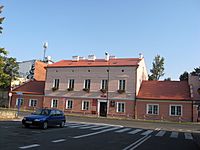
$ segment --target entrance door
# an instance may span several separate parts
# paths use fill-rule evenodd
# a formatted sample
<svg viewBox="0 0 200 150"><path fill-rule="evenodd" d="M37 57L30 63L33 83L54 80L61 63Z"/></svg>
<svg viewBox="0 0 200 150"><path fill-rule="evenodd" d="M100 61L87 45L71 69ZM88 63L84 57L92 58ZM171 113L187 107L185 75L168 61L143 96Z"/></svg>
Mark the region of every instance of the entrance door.
<svg viewBox="0 0 200 150"><path fill-rule="evenodd" d="M103 117L106 117L107 115L107 102L100 102L100 114L99 115Z"/></svg>

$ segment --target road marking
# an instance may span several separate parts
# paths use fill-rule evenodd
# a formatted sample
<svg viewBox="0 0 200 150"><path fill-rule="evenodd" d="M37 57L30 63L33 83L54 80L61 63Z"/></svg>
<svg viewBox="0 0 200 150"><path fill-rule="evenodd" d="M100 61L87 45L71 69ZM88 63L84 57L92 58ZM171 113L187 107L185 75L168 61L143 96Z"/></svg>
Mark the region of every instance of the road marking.
<svg viewBox="0 0 200 150"><path fill-rule="evenodd" d="M134 150L135 149L143 143L148 140L151 136L151 135L147 137L143 140L130 149L130 150Z"/></svg>
<svg viewBox="0 0 200 150"><path fill-rule="evenodd" d="M115 131L117 133L121 133L132 129L130 128L126 128L122 129Z"/></svg>
<svg viewBox="0 0 200 150"><path fill-rule="evenodd" d="M89 126L88 124L81 125L80 123L80 125L76 125L68 126L70 128L82 127Z"/></svg>
<svg viewBox="0 0 200 150"><path fill-rule="evenodd" d="M170 136L172 138L177 138L178 136L178 132L172 132Z"/></svg>
<svg viewBox="0 0 200 150"><path fill-rule="evenodd" d="M89 125L91 126L81 127L78 129L87 129L97 127L97 125Z"/></svg>
<svg viewBox="0 0 200 150"><path fill-rule="evenodd" d="M58 139L60 140L55 140L51 142L56 143L62 142L67 140L65 139Z"/></svg>
<svg viewBox="0 0 200 150"><path fill-rule="evenodd" d="M167 132L165 131L159 131L155 136L161 137L162 136Z"/></svg>
<svg viewBox="0 0 200 150"><path fill-rule="evenodd" d="M104 126L102 127L93 128L90 130L98 130L108 128L111 126Z"/></svg>
<svg viewBox="0 0 200 150"><path fill-rule="evenodd" d="M19 147L21 149L26 149L36 147L41 146L38 144L34 144L30 145Z"/></svg>
<svg viewBox="0 0 200 150"><path fill-rule="evenodd" d="M135 134L143 130L141 129L136 129L127 133L130 134Z"/></svg>
<svg viewBox="0 0 200 150"><path fill-rule="evenodd" d="M156 131L160 131L162 129L160 128L155 128Z"/></svg>
<svg viewBox="0 0 200 150"><path fill-rule="evenodd" d="M193 138L191 134L192 133L184 133L185 137L185 139L193 140Z"/></svg>
<svg viewBox="0 0 200 150"><path fill-rule="evenodd" d="M136 148L135 146L137 146L137 147L144 142L143 140L145 140L146 141L148 138L150 138L151 136L146 135L142 137L133 143L123 149L123 150L129 150L130 149ZM139 145L136 144L139 144ZM134 145L136 145L134 146ZM142 143L141 143L142 142ZM133 146L134 146L134 147Z"/></svg>
<svg viewBox="0 0 200 150"><path fill-rule="evenodd" d="M148 130L144 132L140 135L148 135L152 133L154 131L152 130Z"/></svg>
<svg viewBox="0 0 200 150"><path fill-rule="evenodd" d="M81 138L90 136L95 135L106 132L114 130L119 129L119 127L113 127L115 128L111 128L103 130L100 131L87 134L76 136L72 138L77 138L75 139L80 138Z"/></svg>

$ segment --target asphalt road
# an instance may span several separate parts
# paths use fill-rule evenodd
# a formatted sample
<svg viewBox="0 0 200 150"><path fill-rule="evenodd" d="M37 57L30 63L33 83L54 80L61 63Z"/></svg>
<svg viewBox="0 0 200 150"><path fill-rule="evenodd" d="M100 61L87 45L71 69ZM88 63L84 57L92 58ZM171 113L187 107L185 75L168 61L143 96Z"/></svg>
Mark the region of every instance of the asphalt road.
<svg viewBox="0 0 200 150"><path fill-rule="evenodd" d="M0 149L3 150L29 149L34 150L38 149L41 150L63 150L70 149L80 150L78 149L87 150L136 150L161 150L175 150L179 149L184 150L200 150L195 140L195 136L200 136L198 133L173 131L165 130L158 128L154 129L150 129L139 127L130 127L119 125L112 125L103 123L85 123L77 121L76 122L72 121L68 122L64 128L54 127L44 130L37 128L21 128L21 122L17 121L0 121Z"/></svg>

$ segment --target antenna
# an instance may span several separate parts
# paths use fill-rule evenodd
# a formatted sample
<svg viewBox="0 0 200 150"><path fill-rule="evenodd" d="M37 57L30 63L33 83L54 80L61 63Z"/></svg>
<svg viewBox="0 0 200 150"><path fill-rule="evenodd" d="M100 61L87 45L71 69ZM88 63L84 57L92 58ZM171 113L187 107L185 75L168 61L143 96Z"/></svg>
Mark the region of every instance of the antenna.
<svg viewBox="0 0 200 150"><path fill-rule="evenodd" d="M46 54L46 50L48 47L48 42L44 42L43 46L44 50L43 62L44 61L45 61Z"/></svg>

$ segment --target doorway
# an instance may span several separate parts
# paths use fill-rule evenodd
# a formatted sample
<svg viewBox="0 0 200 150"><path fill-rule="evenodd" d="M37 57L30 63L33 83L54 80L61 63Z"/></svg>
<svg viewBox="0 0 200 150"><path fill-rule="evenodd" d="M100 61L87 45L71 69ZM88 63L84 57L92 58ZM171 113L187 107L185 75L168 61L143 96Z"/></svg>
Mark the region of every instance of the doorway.
<svg viewBox="0 0 200 150"><path fill-rule="evenodd" d="M99 116L106 117L107 115L107 102L100 102L99 115Z"/></svg>

